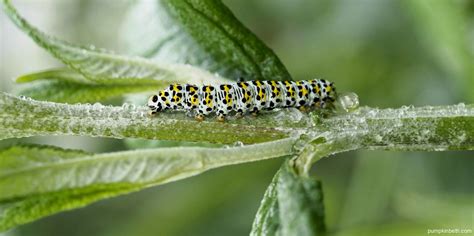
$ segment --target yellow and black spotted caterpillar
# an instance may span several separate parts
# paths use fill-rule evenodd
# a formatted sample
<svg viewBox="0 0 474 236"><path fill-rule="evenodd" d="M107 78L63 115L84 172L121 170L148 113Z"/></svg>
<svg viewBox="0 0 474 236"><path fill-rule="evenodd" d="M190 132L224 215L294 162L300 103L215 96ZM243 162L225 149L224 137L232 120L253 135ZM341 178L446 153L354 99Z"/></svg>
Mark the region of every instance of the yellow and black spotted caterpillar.
<svg viewBox="0 0 474 236"><path fill-rule="evenodd" d="M150 97L148 101L148 106L151 110L151 114L170 109L191 111L197 120L203 120L205 115L215 112L219 121L223 121L228 113L234 113L238 116L249 113L255 114L261 110L270 110L276 108L294 107L302 109L313 107L324 108L327 104L335 101L337 95L333 83L327 81L323 79L313 79L315 80L295 81L250 81L219 85L213 86L209 85L199 86L187 84L177 84L171 85L157 94Z"/></svg>

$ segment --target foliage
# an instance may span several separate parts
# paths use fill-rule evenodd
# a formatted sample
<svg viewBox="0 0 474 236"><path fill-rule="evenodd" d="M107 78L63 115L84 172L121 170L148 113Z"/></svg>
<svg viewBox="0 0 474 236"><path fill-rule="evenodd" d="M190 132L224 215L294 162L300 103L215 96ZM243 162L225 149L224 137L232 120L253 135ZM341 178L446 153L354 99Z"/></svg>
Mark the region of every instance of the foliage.
<svg viewBox="0 0 474 236"><path fill-rule="evenodd" d="M410 150L437 151L474 149L474 106L464 104L433 107L404 107L396 109L356 108L349 112L339 111L330 114L312 113L304 114L296 110L271 111L257 118L232 119L225 123L210 121L198 122L181 113L164 113L155 118L148 117L146 107L125 104L121 107L105 106L99 103L70 105L65 103L94 103L129 93L151 91L173 82L202 83L225 82L243 76L248 79L291 79L286 69L270 49L239 22L220 1L160 1L153 5L153 16L159 18L153 31L163 34L152 41L153 48L139 48L144 55L153 56L156 60L118 55L93 47L79 47L52 37L38 30L20 16L8 0L2 0L5 11L12 21L38 44L69 67L20 76L16 82L31 84L21 93L42 101L0 93L0 139L53 135L74 135L117 138L136 138L152 140L165 140L228 145L214 148L195 147L159 148L96 154L47 146L32 146L14 145L0 151L0 230L5 230L62 211L81 207L96 201L199 174L207 170L229 165L285 156L289 156L267 189L253 226L251 235L316 235L325 232L323 199L321 183L307 174L313 163L325 156L356 149ZM339 104L346 109L349 102L358 103L352 96L340 96ZM177 50L178 46L183 49L168 59L170 51ZM139 23L148 18L144 15L136 19ZM137 5L137 11L143 11L143 6ZM192 65L176 64L172 63L188 63Z"/></svg>

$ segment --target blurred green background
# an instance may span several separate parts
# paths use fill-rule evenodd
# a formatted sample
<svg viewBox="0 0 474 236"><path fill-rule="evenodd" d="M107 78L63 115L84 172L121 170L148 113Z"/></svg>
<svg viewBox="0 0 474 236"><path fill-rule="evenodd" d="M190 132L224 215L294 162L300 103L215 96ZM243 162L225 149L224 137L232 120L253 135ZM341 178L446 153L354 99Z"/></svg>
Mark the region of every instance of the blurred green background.
<svg viewBox="0 0 474 236"><path fill-rule="evenodd" d="M335 82L339 91L352 91L358 94L362 105L384 108L406 105L436 105L474 102L474 1L468 0L323 0L224 0L236 16L275 51L295 79L324 78ZM474 229L474 170L473 152L403 152L360 151L346 153L323 159L314 166L312 173L322 180L325 193L326 219L330 232L343 235L351 234L366 235L426 235L428 229L449 228ZM58 214L12 230L4 235L247 235L264 191L283 159L278 159L217 169L196 177L96 203L81 209ZM27 19L44 31L75 43L92 44L126 54L127 50L121 40L123 20L132 1L120 0L16 0L12 1ZM0 91L15 92L14 78L19 75L62 65L13 26L4 13L0 11ZM121 140L78 137L42 137L0 142L0 147L17 142L41 143L96 152L123 150L127 148Z"/></svg>

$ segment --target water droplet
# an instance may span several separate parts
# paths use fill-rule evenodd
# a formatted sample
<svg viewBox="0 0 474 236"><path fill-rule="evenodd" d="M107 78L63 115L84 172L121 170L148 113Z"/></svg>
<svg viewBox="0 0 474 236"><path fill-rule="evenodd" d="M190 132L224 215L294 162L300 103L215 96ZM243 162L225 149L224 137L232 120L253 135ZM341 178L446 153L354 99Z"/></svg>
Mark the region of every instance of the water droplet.
<svg viewBox="0 0 474 236"><path fill-rule="evenodd" d="M383 139L382 136L381 136L377 134L374 136L374 140L379 143L382 142Z"/></svg>
<svg viewBox="0 0 474 236"><path fill-rule="evenodd" d="M344 93L339 96L337 103L346 111L351 111L359 107L359 101L358 96L356 93L350 92L348 93Z"/></svg>
<svg viewBox="0 0 474 236"><path fill-rule="evenodd" d="M122 109L125 110L133 110L135 109L135 105L133 105L135 104L125 103L122 105Z"/></svg>
<svg viewBox="0 0 474 236"><path fill-rule="evenodd" d="M238 147L243 147L244 146L243 142L239 141L236 142L232 145Z"/></svg>
<svg viewBox="0 0 474 236"><path fill-rule="evenodd" d="M101 103L97 102L93 104L93 108L95 109L99 109L103 107L103 105Z"/></svg>
<svg viewBox="0 0 474 236"><path fill-rule="evenodd" d="M309 135L305 134L301 134L299 137L299 138L295 143L293 147L294 150L298 153L302 151L303 149L307 144L310 141L311 137Z"/></svg>

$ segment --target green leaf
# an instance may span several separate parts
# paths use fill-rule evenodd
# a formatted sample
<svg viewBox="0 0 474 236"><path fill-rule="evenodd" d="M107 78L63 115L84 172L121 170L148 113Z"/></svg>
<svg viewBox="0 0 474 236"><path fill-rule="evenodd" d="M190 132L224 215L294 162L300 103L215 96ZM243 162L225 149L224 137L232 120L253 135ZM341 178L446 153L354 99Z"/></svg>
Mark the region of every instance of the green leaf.
<svg viewBox="0 0 474 236"><path fill-rule="evenodd" d="M0 201L0 232L4 231L23 224L63 211L79 208L100 200L111 197L139 190L138 183L136 186L129 184L120 184L112 185L105 187L98 186L70 191L65 190L52 193L45 194L7 201Z"/></svg>
<svg viewBox="0 0 474 236"><path fill-rule="evenodd" d="M280 222L278 205L277 186L281 169L275 175L267 189L264 195L258 210L255 217L250 234L252 236L256 236L277 235L279 232Z"/></svg>
<svg viewBox="0 0 474 236"><path fill-rule="evenodd" d="M76 103L91 103L106 100L126 94L130 93L149 92L156 91L163 86L154 86L138 84L134 84L130 85L126 84L108 85L109 84L91 85L68 82L56 81L43 81L41 82L32 84L31 86L21 89L18 93L25 96L40 100L65 103L73 104Z"/></svg>
<svg viewBox="0 0 474 236"><path fill-rule="evenodd" d="M31 37L37 44L45 49L72 69L80 73L87 79L96 83L123 83L128 84L136 82L138 80L144 80L150 82L157 80L164 84L168 84L178 82L185 82L197 84L216 82L223 82L225 80L198 68L187 65L182 65L154 62L141 58L121 56L106 52L105 50L75 46L68 43L49 36L31 25L17 13L16 9L11 5L10 0L2 0L4 11L17 26Z"/></svg>
<svg viewBox="0 0 474 236"><path fill-rule="evenodd" d="M19 94L39 100L45 100L54 102L71 103L90 103L107 100L116 97L126 94L131 93L149 92L156 91L164 86L163 82L155 81L148 81L142 80L128 84L121 83L117 84L108 83L104 84L98 84L92 83L86 79L80 74L69 69L54 69L20 76L16 81L20 83L27 83L17 92Z"/></svg>
<svg viewBox="0 0 474 236"><path fill-rule="evenodd" d="M290 166L286 160L273 179L266 191L258 211L256 215L250 235L257 236L262 235L320 235L325 232L324 215L323 194L320 181L311 177L299 176Z"/></svg>
<svg viewBox="0 0 474 236"><path fill-rule="evenodd" d="M320 235L325 232L324 217L323 192L322 191L321 182L313 178L300 176L297 175L288 163L284 163L282 170L279 175L277 189L279 212L280 219L281 235Z"/></svg>
<svg viewBox="0 0 474 236"><path fill-rule="evenodd" d="M292 142L283 140L269 143L244 146L238 146L226 148L209 148L191 147L151 149L99 154L90 154L79 151L40 146L15 146L0 150L0 231L58 212L83 206L102 199L138 190L143 188L166 183L195 175L211 169L223 166L273 158L291 153Z"/></svg>
<svg viewBox="0 0 474 236"><path fill-rule="evenodd" d="M56 81L57 80L65 82L71 82L85 84L96 84L91 81L85 78L83 75L68 68L58 68L56 69L52 69L19 76L15 81L17 83L27 83L36 81L41 80L39 81L46 80L52 80ZM152 83L158 84L159 82L152 81Z"/></svg>
<svg viewBox="0 0 474 236"><path fill-rule="evenodd" d="M171 0L158 0L153 2L147 1L141 1L130 11L129 16L126 20L125 35L128 46L133 53L156 59L157 61L187 63L192 64L235 80L240 77L248 80L252 79L269 80L291 80L289 73L275 54L234 16L230 10L219 0L200 1L196 0L175 1Z"/></svg>
<svg viewBox="0 0 474 236"><path fill-rule="evenodd" d="M126 184L118 184L107 186L99 186L81 189L77 191L71 190L60 190L46 194L33 194L27 197L9 198L3 198L3 192L7 190L2 184L8 179L4 177L17 172L27 172L34 168L40 168L53 165L60 162L74 161L91 154L82 151L74 150L67 150L48 146L28 145L14 146L0 150L0 181L2 197L0 199L0 231L55 213L59 211L76 208L107 197L135 190L137 186ZM14 187L21 188L33 188L33 184L26 183ZM49 180L40 180L45 183ZM45 168L45 173L50 170ZM30 183L39 182L40 181L33 181ZM21 179L12 179L15 181Z"/></svg>

